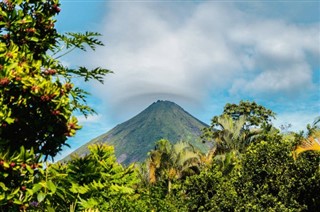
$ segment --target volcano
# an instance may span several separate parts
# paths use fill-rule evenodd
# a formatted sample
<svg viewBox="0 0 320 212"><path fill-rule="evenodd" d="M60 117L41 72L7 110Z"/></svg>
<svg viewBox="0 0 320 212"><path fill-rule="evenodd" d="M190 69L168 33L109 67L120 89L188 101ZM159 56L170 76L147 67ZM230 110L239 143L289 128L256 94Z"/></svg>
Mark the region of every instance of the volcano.
<svg viewBox="0 0 320 212"><path fill-rule="evenodd" d="M106 143L115 147L115 153L119 163L128 164L135 162L141 162L145 160L148 152L154 148L157 141L161 139L167 139L173 143L180 141L188 142L196 148L203 152L207 150L208 146L202 143L200 137L202 128L209 126L202 122L187 112L181 107L174 102L158 100L152 104L140 113L132 118L118 125L109 131L90 141L73 152L81 156L88 153L87 145L98 143Z"/></svg>

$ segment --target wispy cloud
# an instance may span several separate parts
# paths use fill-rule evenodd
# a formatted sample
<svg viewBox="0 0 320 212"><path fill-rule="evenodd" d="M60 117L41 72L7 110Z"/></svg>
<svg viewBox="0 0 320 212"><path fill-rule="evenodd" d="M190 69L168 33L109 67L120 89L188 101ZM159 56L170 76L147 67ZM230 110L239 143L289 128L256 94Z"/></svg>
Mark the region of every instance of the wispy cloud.
<svg viewBox="0 0 320 212"><path fill-rule="evenodd" d="M236 103L243 99L254 100L275 111L278 115L274 125L278 126L288 123L293 125L292 130L301 130L320 113L320 31L319 2L298 2L242 1L237 3L216 1L174 2L127 1L123 2L112 1L96 4L90 3L70 7L70 12L77 8L78 13L88 12L88 20L86 16L80 18L77 24L70 22L73 28L88 21L86 31L98 31L104 35L103 40L106 45L91 54L76 54L63 64L103 66L116 72L106 76L104 85L92 84L88 88L94 97L88 99L101 116L79 117L80 124L85 128L69 141L72 147L81 145L135 115L155 100L164 99L175 101L196 116L209 123L211 117L222 112L224 104L228 102ZM68 12L64 18L71 19L74 13ZM97 22L97 16L101 16Z"/></svg>
<svg viewBox="0 0 320 212"><path fill-rule="evenodd" d="M279 96L287 98L302 96L307 92L315 92L316 86L312 80L313 73L319 65L319 60L313 60L312 64L308 59L308 54L316 58L320 56L319 41L319 23L299 25L286 20L264 17L247 13L230 3L203 2L198 4L181 4L179 12L175 12L176 4L138 3L127 4L110 3L109 12L104 21L102 32L105 36L107 47L101 49L89 59L91 63L100 64L114 70L115 74L106 76L106 85L95 87L94 93L104 99L115 109L125 110L128 105L145 100L149 102L162 97L177 101L187 101L201 104L208 95L227 90L230 95L237 95L248 96L252 98L264 96L273 99Z"/></svg>

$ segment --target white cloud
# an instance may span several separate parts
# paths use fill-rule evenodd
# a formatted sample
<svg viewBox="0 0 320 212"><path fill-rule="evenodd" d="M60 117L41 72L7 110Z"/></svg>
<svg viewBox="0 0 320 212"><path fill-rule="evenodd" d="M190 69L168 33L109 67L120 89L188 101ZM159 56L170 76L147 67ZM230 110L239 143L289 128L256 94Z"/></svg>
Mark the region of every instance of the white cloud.
<svg viewBox="0 0 320 212"><path fill-rule="evenodd" d="M266 70L262 72L255 76L255 78L250 81L242 80L236 80L232 87L230 91L233 93L236 93L240 91L245 92L249 92L255 94L273 95L276 93L280 92L284 95L299 95L299 92L305 92L313 88L312 83L312 72L305 62L301 64L288 64L288 67L282 69Z"/></svg>
<svg viewBox="0 0 320 212"><path fill-rule="evenodd" d="M308 60L308 54L316 58L320 56L319 39L319 23L312 25L299 25L278 19L263 17L246 13L229 3L202 2L197 4L149 3L120 3L111 2L109 6L110 10L104 20L101 31L105 36L106 48L100 48L88 61L112 69L116 74L106 76L105 86L95 85L92 92L104 99L116 112L119 107L123 109L142 101L149 102L163 97L176 101L189 101L201 104L209 94L229 90L231 95L245 95L254 97L267 94L271 96L276 95L288 97L314 89L312 77L314 67L319 67L319 61L314 61L312 65ZM178 7L179 11L175 12Z"/></svg>

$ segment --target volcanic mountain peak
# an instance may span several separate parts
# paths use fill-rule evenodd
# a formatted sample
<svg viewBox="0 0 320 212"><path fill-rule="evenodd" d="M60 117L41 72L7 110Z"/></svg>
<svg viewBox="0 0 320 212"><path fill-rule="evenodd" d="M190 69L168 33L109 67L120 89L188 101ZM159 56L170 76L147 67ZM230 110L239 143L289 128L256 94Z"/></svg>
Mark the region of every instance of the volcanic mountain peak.
<svg viewBox="0 0 320 212"><path fill-rule="evenodd" d="M208 126L207 125L195 118L174 102L158 100L152 104L140 113L127 121L120 124L115 127L108 132L92 140L75 151L75 153L82 155L88 152L87 145L95 143L107 143L115 146L115 152L119 162L123 162L125 164L138 161L142 161L147 157L147 153L154 148L155 142L161 139L167 139L172 142L175 143L182 140L189 142L196 147L204 151L207 147L200 142L201 129Z"/></svg>

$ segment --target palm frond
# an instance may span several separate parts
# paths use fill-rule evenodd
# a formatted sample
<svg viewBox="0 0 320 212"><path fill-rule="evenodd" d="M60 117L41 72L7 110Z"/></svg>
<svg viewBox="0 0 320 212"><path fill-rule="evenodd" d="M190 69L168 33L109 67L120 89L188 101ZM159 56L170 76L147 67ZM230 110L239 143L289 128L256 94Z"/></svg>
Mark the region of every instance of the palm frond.
<svg viewBox="0 0 320 212"><path fill-rule="evenodd" d="M175 153L179 153L183 151L188 148L192 148L191 147L188 143L184 142L179 142L173 145L173 152Z"/></svg>
<svg viewBox="0 0 320 212"><path fill-rule="evenodd" d="M311 136L310 137L302 141L301 145L297 146L297 147L294 151L294 158L296 159L299 154L306 151L320 151L320 135L319 137L315 137Z"/></svg>

